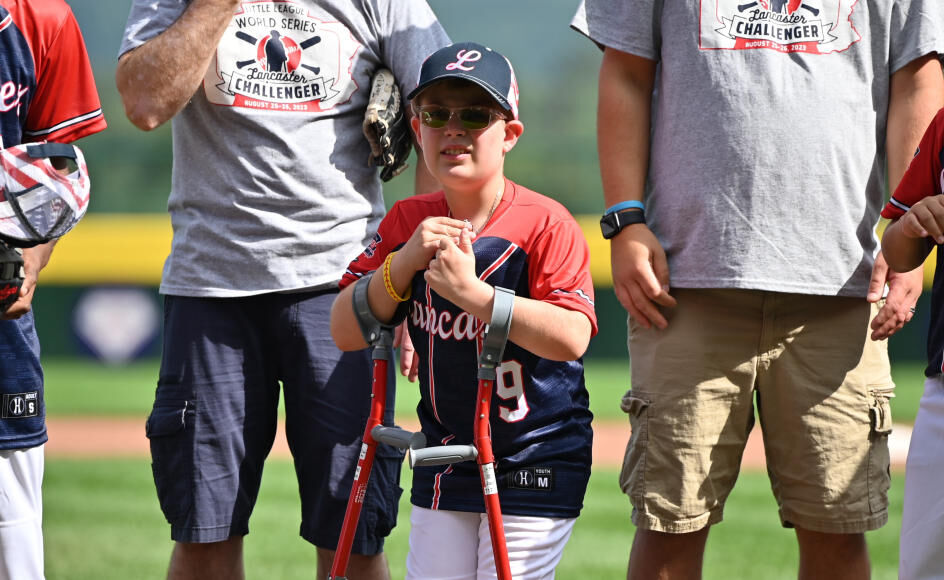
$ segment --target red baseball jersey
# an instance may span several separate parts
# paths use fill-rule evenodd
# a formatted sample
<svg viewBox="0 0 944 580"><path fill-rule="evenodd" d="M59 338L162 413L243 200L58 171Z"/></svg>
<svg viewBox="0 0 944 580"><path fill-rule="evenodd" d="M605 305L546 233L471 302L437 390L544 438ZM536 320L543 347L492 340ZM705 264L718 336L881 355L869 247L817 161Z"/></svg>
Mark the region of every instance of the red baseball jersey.
<svg viewBox="0 0 944 580"><path fill-rule="evenodd" d="M0 136L3 146L15 145L22 142L41 141L71 142L102 130L106 127L82 35L69 6L63 0L0 0Z"/></svg>
<svg viewBox="0 0 944 580"><path fill-rule="evenodd" d="M899 218L910 209L913 204L927 196L943 194L944 188L944 108L937 113L923 136L915 155L893 195L883 210L881 216L890 219Z"/></svg>
<svg viewBox="0 0 944 580"><path fill-rule="evenodd" d="M590 470L592 436L589 397L585 387L582 360L562 362L543 359L509 341L499 368L491 409L490 423L503 513L552 517L575 517L579 514ZM539 300L587 315L595 335L597 329L587 243L576 221L560 203L506 180L503 196L493 216L473 241L477 275L489 284L514 290L518 296ZM471 444L477 385L477 356L485 324L436 294L427 285L421 271L413 279L408 327L420 360L419 377L421 397L417 412L429 444ZM341 282L342 288L381 266L387 255L403 246L424 218L450 214L443 192L415 196L396 203L381 224L373 242L350 265ZM472 461L452 465L416 468L413 477L412 503L425 508L484 512L479 472Z"/></svg>
<svg viewBox="0 0 944 580"><path fill-rule="evenodd" d="M882 216L891 219L899 218L916 203L925 197L944 194L944 108L937 114L922 138L916 153L896 190L882 212ZM936 254L936 269L932 288L930 321L927 348L928 365L925 372L930 377L944 372L944 253L939 245Z"/></svg>

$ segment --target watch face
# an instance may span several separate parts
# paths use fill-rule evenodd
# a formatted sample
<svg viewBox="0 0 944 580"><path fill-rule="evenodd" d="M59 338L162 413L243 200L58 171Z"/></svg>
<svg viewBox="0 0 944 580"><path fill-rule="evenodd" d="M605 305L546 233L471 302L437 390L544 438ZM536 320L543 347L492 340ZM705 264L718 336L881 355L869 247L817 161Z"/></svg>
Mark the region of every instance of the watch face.
<svg viewBox="0 0 944 580"><path fill-rule="evenodd" d="M600 221L602 235L605 239L609 239L618 233L619 230L616 223L616 214L608 214L610 215L603 216Z"/></svg>
<svg viewBox="0 0 944 580"><path fill-rule="evenodd" d="M600 221L602 234L605 239L610 239L618 234L627 226L640 223L645 223L645 217L643 211L629 210L625 210L602 216Z"/></svg>

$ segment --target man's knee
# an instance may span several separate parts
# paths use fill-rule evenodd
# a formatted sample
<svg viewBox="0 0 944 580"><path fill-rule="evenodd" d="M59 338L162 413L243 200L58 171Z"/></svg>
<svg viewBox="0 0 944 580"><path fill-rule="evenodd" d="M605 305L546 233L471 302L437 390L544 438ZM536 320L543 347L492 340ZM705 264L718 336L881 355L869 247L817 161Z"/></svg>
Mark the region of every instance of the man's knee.
<svg viewBox="0 0 944 580"><path fill-rule="evenodd" d="M213 561L228 561L242 556L242 537L234 537L223 541L217 542L201 543L177 542L174 547L175 553L181 557L189 559Z"/></svg>
<svg viewBox="0 0 944 580"><path fill-rule="evenodd" d="M385 554L383 552L373 555L349 554L346 570L347 577L369 580L390 580L389 566ZM326 578L329 574L333 565L335 551L321 548L317 548L318 569L320 578Z"/></svg>
<svg viewBox="0 0 944 580"><path fill-rule="evenodd" d="M656 578L700 578L704 553L709 527L707 526L699 530L678 534L638 529L635 534L626 577L630 580Z"/></svg>
<svg viewBox="0 0 944 580"><path fill-rule="evenodd" d="M218 579L240 579L244 577L242 551L243 539L240 535L220 542L200 543L177 542L174 546L168 573L168 578L186 580L199 578L203 580Z"/></svg>

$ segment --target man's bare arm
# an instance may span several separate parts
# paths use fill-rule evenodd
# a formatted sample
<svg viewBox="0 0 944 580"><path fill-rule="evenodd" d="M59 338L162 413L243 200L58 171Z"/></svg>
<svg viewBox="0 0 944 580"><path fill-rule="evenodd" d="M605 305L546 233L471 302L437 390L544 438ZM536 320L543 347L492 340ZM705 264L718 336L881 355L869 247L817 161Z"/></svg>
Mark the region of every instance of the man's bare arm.
<svg viewBox="0 0 944 580"><path fill-rule="evenodd" d="M119 57L116 73L116 82L129 120L140 129L147 131L155 129L176 115L188 102L202 81L220 40L240 0L193 0L177 21L162 33Z"/></svg>

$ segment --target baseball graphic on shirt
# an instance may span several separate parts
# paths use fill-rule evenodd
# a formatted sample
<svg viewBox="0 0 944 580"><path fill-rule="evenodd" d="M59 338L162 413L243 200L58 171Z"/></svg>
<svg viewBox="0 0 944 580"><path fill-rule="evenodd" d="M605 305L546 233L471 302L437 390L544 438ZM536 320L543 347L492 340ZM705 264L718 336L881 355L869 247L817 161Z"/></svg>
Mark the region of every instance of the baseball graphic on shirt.
<svg viewBox="0 0 944 580"><path fill-rule="evenodd" d="M722 49L745 50L765 49L788 53L826 54L844 51L860 40L861 36L851 23L857 0L706 0L701 3L700 48L705 49Z"/></svg>
<svg viewBox="0 0 944 580"><path fill-rule="evenodd" d="M213 104L259 109L301 112L327 111L348 100L358 87L352 77L353 59L361 47L345 26L338 22L326 20L307 6L287 0L242 2L219 44L213 65L209 67L203 85L208 99Z"/></svg>

